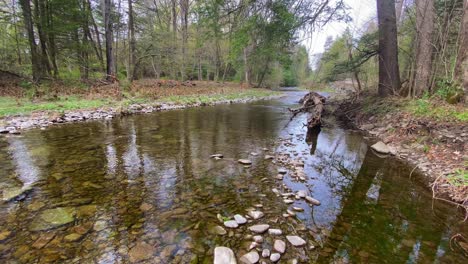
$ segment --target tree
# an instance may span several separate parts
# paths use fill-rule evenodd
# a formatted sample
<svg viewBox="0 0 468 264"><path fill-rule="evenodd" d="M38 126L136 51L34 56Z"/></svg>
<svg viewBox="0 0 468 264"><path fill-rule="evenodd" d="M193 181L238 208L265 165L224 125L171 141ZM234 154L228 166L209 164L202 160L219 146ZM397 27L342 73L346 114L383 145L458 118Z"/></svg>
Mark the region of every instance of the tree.
<svg viewBox="0 0 468 264"><path fill-rule="evenodd" d="M463 13L462 18L460 23L460 27L458 36L458 40L459 46L457 54L456 59L454 74L454 79L460 83L464 89L465 98L468 98L468 2L464 0L463 9Z"/></svg>
<svg viewBox="0 0 468 264"><path fill-rule="evenodd" d="M104 19L105 34L106 54L106 79L111 81L115 79L115 64L113 56L113 26L111 12L111 4L112 6L111 0L104 0L104 5L103 9Z"/></svg>
<svg viewBox="0 0 468 264"><path fill-rule="evenodd" d="M31 56L32 68L32 72L33 80L36 82L40 81L45 75L44 68L42 67L37 45L35 41L35 36L33 22L32 17L31 4L31 0L20 0L19 2L21 6L23 14L25 28L27 33Z"/></svg>
<svg viewBox="0 0 468 264"><path fill-rule="evenodd" d="M377 10L379 34L379 78L378 91L379 95L383 97L395 94L401 85L400 81L398 59L397 31L395 9L395 0L377 0Z"/></svg>
<svg viewBox="0 0 468 264"><path fill-rule="evenodd" d="M129 49L128 70L127 77L128 81L132 82L135 78L136 65L136 43L135 34L134 17L132 0L128 0L128 27Z"/></svg>
<svg viewBox="0 0 468 264"><path fill-rule="evenodd" d="M432 79L432 60L433 46L432 37L434 29L434 4L433 0L415 0L416 12L416 29L417 33L416 56L413 87L412 92L413 96L420 97L425 92L430 90Z"/></svg>

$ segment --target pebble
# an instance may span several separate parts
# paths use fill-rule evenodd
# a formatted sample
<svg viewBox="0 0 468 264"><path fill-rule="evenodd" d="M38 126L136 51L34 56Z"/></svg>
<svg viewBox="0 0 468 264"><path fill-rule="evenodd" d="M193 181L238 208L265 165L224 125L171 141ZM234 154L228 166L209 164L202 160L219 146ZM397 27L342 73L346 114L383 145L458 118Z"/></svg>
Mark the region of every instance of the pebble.
<svg viewBox="0 0 468 264"><path fill-rule="evenodd" d="M288 199L284 199L283 201L285 202L283 203L290 204L294 203L294 200Z"/></svg>
<svg viewBox="0 0 468 264"><path fill-rule="evenodd" d="M263 243L263 237L259 235L255 235L257 236L253 236L253 240L258 243Z"/></svg>
<svg viewBox="0 0 468 264"><path fill-rule="evenodd" d="M245 224L247 221L247 219L241 215L240 214L236 214L235 216L234 214L234 218L237 223L237 224L242 225L240 224Z"/></svg>
<svg viewBox="0 0 468 264"><path fill-rule="evenodd" d="M300 212L304 211L304 209L300 207L293 207L293 210Z"/></svg>
<svg viewBox="0 0 468 264"><path fill-rule="evenodd" d="M320 201L316 200L318 199L312 198L311 196L307 196L305 197L306 201L307 201L313 204L314 205L319 205L321 204Z"/></svg>
<svg viewBox="0 0 468 264"><path fill-rule="evenodd" d="M252 251L244 255L240 258L240 262L246 264L254 264L258 262L260 258L259 254L255 251Z"/></svg>
<svg viewBox="0 0 468 264"><path fill-rule="evenodd" d="M271 253L270 259L272 262L276 262L279 261L280 257L281 259L281 255L278 253L273 253L272 255Z"/></svg>
<svg viewBox="0 0 468 264"><path fill-rule="evenodd" d="M275 240L274 242L273 249L282 254L285 252L286 248L286 243L284 241L280 240Z"/></svg>
<svg viewBox="0 0 468 264"><path fill-rule="evenodd" d="M212 158L216 158L220 159L224 157L223 154L213 154L209 157Z"/></svg>
<svg viewBox="0 0 468 264"><path fill-rule="evenodd" d="M224 227L225 226L229 228L237 228L239 226L237 222L234 220L228 220L230 221L225 221L224 223Z"/></svg>
<svg viewBox="0 0 468 264"><path fill-rule="evenodd" d="M268 232L270 235L281 235L282 233L283 232L279 229L269 229Z"/></svg>
<svg viewBox="0 0 468 264"><path fill-rule="evenodd" d="M214 251L214 264L237 264L233 251L229 248L225 247L216 247Z"/></svg>
<svg viewBox="0 0 468 264"><path fill-rule="evenodd" d="M287 170L282 168L280 168L279 170L278 168L278 173L281 174L286 174L287 172Z"/></svg>
<svg viewBox="0 0 468 264"><path fill-rule="evenodd" d="M268 258L269 257L271 252L270 251L269 249L263 249L262 253L262 257L264 258Z"/></svg>
<svg viewBox="0 0 468 264"><path fill-rule="evenodd" d="M239 159L238 162L244 165L248 165L252 164L252 161L251 161L247 159Z"/></svg>
<svg viewBox="0 0 468 264"><path fill-rule="evenodd" d="M286 236L287 239L293 246L298 247L304 246L306 243L306 241L300 237L298 236Z"/></svg>
<svg viewBox="0 0 468 264"><path fill-rule="evenodd" d="M267 224L259 224L261 225L256 225L249 227L249 230L255 233L261 234L262 233L263 233L268 230L270 226Z"/></svg>
<svg viewBox="0 0 468 264"><path fill-rule="evenodd" d="M253 211L249 211L248 214L251 217L255 220L256 220L264 216L264 213L260 211L254 210Z"/></svg>
<svg viewBox="0 0 468 264"><path fill-rule="evenodd" d="M301 198L305 198L307 195L307 191L303 190L299 190L297 193L297 195Z"/></svg>

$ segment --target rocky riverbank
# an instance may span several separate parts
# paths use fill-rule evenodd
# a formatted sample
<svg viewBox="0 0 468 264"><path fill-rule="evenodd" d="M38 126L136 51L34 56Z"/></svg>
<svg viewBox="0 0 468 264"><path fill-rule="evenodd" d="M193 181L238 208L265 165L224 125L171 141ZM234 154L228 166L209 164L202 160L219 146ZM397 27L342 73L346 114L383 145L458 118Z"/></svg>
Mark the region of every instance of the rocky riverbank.
<svg viewBox="0 0 468 264"><path fill-rule="evenodd" d="M357 100L344 99L338 102L334 113L348 124L355 128L367 133L371 142L381 141L380 145L386 149L383 154L392 155L399 159L410 163L414 167L413 172L418 171L427 178L427 186L432 189L434 198L456 203L468 209L468 186L466 180L466 164L467 156L465 144L468 140L468 127L466 122L441 120L436 117L419 116L406 110L400 106L404 103L400 99L372 100L364 96Z"/></svg>
<svg viewBox="0 0 468 264"><path fill-rule="evenodd" d="M182 109L193 107L210 106L221 104L244 103L260 100L266 100L279 97L282 95L270 95L268 96L254 96L246 98L230 99L215 99L209 102L181 103L150 103L142 104L136 103L124 108L122 107L103 107L95 109L81 110L75 110L67 111L63 113L43 111L24 116L13 116L0 119L0 134L11 134L15 135L20 134L22 130L34 128L39 128L44 129L49 126L54 125L75 122L81 122L91 120L108 119L112 119L120 116L149 113L163 111Z"/></svg>

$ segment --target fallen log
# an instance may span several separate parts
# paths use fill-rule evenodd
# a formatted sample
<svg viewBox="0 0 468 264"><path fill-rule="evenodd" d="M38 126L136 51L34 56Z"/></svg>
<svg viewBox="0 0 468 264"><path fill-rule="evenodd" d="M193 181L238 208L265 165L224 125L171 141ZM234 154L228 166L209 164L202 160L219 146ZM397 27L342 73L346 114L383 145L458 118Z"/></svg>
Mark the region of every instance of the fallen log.
<svg viewBox="0 0 468 264"><path fill-rule="evenodd" d="M302 106L300 108L292 109L288 108L289 111L293 113L292 120L298 113L305 112L310 113L307 119L307 125L308 129L310 129L321 126L321 116L326 98L323 96L315 92L310 92L300 99L299 103L302 103Z"/></svg>

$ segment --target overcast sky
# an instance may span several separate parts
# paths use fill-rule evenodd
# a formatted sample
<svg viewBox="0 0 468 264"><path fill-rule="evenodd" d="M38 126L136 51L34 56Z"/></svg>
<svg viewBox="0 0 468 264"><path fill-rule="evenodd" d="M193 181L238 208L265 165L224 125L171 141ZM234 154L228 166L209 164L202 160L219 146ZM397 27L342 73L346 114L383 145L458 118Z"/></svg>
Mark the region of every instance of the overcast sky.
<svg viewBox="0 0 468 264"><path fill-rule="evenodd" d="M327 36L332 36L335 38L343 33L348 26L354 35L358 35L364 31L367 27L367 24L371 21L376 20L376 0L343 0L349 8L348 12L352 20L350 23L340 22L329 23L327 26L320 31L315 32L312 37L304 39L302 43L306 46L309 52L309 55L313 57L313 54L324 52L324 46Z"/></svg>

